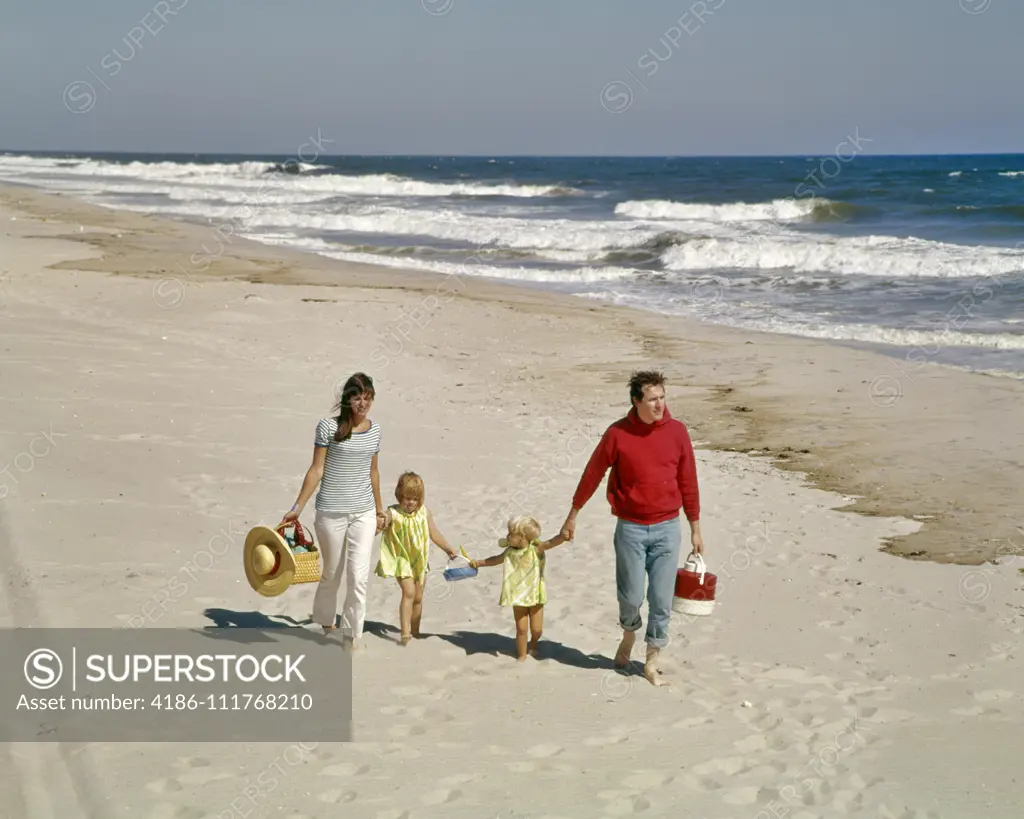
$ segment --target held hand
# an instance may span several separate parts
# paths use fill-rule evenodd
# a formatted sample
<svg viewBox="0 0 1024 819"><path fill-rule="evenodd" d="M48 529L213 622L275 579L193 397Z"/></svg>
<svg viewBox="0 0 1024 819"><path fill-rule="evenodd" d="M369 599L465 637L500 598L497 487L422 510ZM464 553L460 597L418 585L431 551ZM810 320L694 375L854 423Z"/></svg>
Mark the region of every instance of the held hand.
<svg viewBox="0 0 1024 819"><path fill-rule="evenodd" d="M571 513L566 519L565 523L564 523L560 533L567 541L572 541L575 533L575 518Z"/></svg>
<svg viewBox="0 0 1024 819"><path fill-rule="evenodd" d="M386 523L386 517L384 512L377 512L376 517L376 524L375 535L381 533L385 527Z"/></svg>

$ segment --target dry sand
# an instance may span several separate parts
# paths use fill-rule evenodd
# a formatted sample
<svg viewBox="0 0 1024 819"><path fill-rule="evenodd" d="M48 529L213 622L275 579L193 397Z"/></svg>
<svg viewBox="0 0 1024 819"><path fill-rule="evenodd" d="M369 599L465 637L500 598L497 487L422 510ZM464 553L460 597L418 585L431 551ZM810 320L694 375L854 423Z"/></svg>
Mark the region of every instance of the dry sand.
<svg viewBox="0 0 1024 819"><path fill-rule="evenodd" d="M850 817L897 819L1017 819L1023 803L1011 741L1022 728L1020 640L1024 629L1023 561L981 562L1022 546L1020 399L1024 384L926 366L901 375L885 357L797 339L746 334L462 279L446 282L456 298L442 305L437 277L353 267L233 239L205 274L187 260L212 240L212 229L92 208L70 199L9 187L0 192L0 461L7 470L0 510L4 626L182 627L308 619L312 585L266 600L247 587L240 564L241 541L251 525L276 522L293 500L311 455L313 429L348 373L363 368L377 380L384 497L406 467L425 475L430 506L448 539L488 553L510 499L533 478L525 503L551 534L561 524L591 443L625 408L625 380L633 367L659 366L670 375L669 404L697 441L707 558L719 578L719 602L710 618L676 618L664 666L674 685L660 690L610 670L617 632L610 516L600 490L580 516L576 541L551 552L543 660L515 663L511 619L497 604L500 571L445 585L437 551L423 618L427 639L398 647L396 585L371 578L367 650L355 656L355 742L316 745L66 744L9 745L0 778L10 816L156 819L677 816L740 819ZM720 450L755 446L791 456L778 461ZM187 591L158 607L172 581Z"/></svg>

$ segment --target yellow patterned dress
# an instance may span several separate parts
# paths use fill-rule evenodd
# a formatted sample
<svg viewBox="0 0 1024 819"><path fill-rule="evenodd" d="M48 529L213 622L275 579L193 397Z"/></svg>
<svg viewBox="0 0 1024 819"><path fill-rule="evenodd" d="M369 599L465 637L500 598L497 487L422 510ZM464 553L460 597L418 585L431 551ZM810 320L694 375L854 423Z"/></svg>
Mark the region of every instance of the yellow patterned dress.
<svg viewBox="0 0 1024 819"><path fill-rule="evenodd" d="M375 572L379 577L412 578L417 582L421 582L429 571L429 554L430 540L427 508L423 506L416 512L410 515L406 513L397 504L390 507L391 523L382 533L380 556Z"/></svg>
<svg viewBox="0 0 1024 819"><path fill-rule="evenodd" d="M542 605L547 602L546 587L544 576L545 554L537 551L538 540L533 541L521 550L507 545L503 538L500 544L506 547L503 556L503 568L504 574L499 605L504 606L527 606Z"/></svg>

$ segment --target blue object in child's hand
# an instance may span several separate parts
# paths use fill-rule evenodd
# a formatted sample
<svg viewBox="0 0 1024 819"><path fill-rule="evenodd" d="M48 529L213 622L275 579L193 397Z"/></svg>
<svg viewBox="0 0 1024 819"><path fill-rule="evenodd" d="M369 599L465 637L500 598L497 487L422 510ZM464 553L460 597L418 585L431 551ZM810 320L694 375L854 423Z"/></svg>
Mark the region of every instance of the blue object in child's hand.
<svg viewBox="0 0 1024 819"><path fill-rule="evenodd" d="M458 567L454 568L446 568L443 572L444 579L450 582L468 578L475 577L478 573L478 569L471 567Z"/></svg>

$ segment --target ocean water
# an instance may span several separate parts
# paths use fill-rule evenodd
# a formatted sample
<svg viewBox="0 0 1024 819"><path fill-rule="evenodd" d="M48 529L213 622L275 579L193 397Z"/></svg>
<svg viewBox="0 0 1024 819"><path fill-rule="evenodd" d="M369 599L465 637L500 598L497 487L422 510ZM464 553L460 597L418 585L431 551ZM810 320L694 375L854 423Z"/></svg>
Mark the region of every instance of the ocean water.
<svg viewBox="0 0 1024 819"><path fill-rule="evenodd" d="M855 141L832 156L741 158L320 157L311 165L286 156L0 154L0 180L65 192L100 205L208 224L222 232L351 261L501 280L675 316L878 349L908 364L928 361L1024 379L1024 155L877 157L858 154ZM220 250L213 230L210 241L184 262L202 267Z"/></svg>

